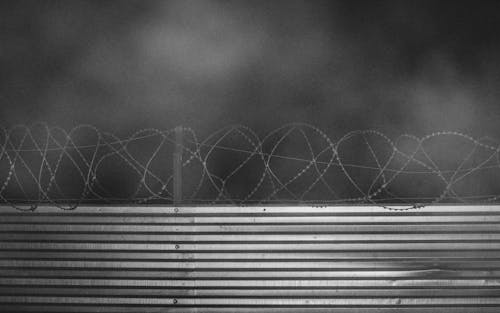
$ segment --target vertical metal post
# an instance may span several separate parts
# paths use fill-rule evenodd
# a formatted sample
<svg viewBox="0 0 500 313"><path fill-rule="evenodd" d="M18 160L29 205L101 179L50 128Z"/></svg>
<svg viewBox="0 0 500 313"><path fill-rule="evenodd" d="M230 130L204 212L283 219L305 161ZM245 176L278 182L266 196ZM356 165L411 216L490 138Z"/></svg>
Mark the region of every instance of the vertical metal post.
<svg viewBox="0 0 500 313"><path fill-rule="evenodd" d="M173 159L173 201L174 205L180 205L182 201L182 166L183 144L183 130L182 126L177 126L175 129L175 139Z"/></svg>

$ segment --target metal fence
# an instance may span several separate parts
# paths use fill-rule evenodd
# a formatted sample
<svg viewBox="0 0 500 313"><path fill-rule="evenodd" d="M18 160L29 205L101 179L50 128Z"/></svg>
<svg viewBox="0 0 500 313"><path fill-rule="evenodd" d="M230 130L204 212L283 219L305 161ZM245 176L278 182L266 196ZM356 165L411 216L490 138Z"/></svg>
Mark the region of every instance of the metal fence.
<svg viewBox="0 0 500 313"><path fill-rule="evenodd" d="M335 206L331 207L289 206L257 206L243 207L225 206L187 207L137 206L81 206L76 210L64 211L52 206L42 206L33 212L19 212L10 207L0 208L0 312L295 312L336 312L351 313L412 312L457 313L484 312L495 313L500 311L500 206L455 206L439 205L403 212L389 211L377 206Z"/></svg>
<svg viewBox="0 0 500 313"><path fill-rule="evenodd" d="M476 139L457 132L441 132L419 137L405 134L393 139L377 131L354 131L334 139L316 127L304 124L289 124L261 135L243 126L226 127L200 139L192 129L180 127L169 130L144 129L124 138L84 125L68 131L43 125L13 127L0 133L0 229L0 312L401 312L499 312L500 308L500 183L500 146L489 138Z"/></svg>

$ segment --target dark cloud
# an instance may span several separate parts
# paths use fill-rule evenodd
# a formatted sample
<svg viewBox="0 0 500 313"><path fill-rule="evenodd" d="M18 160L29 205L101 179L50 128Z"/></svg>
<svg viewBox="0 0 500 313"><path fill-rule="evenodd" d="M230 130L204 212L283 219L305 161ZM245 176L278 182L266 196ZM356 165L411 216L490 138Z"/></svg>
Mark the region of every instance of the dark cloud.
<svg viewBox="0 0 500 313"><path fill-rule="evenodd" d="M3 1L0 15L1 31L0 64L2 69L0 114L2 124L29 123L42 121L68 128L81 123L90 123L112 131L126 131L146 126L169 128L178 124L190 125L202 131L212 130L230 123L243 123L266 131L285 122L300 121L312 123L335 134L358 128L375 128L394 133L406 132L425 133L444 128L482 134L498 133L497 118L500 113L498 85L499 81L499 46L500 12L497 1L465 2L453 1L170 1Z"/></svg>
<svg viewBox="0 0 500 313"><path fill-rule="evenodd" d="M289 122L304 122L315 125L337 140L347 132L357 129L376 129L395 137L404 133L413 133L419 136L441 130L458 131L480 137L487 135L499 139L500 95L500 4L496 1L142 1L1 1L0 6L0 123L4 126L42 122L69 129L79 124L93 124L102 130L127 135L138 129L151 128L169 129L180 124L192 127L202 139L213 131L229 124L245 124L262 134ZM464 153L449 156L465 145L458 141L447 146L437 144L432 155L441 160L438 168L453 168ZM371 154L361 141L351 141L353 147L346 150L352 161L368 162ZM118 184L111 165L101 168L102 183L127 193L127 188ZM256 168L248 166L240 177L231 177L233 188L244 191ZM303 144L292 141L279 146L283 153L296 156L306 151ZM223 176L232 168L231 157L211 163ZM352 172L367 181L358 188L372 189L378 187L364 171ZM438 186L421 179L417 190L426 195L425 188L439 190ZM275 165L284 177L295 172L288 164ZM331 181L345 188L352 186L339 180L343 173L337 171ZM479 176L477 188L486 188L490 181ZM416 189L398 182L403 192ZM357 192L346 190L346 197ZM416 144L414 140L409 140L409 148ZM234 163L242 162L235 156Z"/></svg>

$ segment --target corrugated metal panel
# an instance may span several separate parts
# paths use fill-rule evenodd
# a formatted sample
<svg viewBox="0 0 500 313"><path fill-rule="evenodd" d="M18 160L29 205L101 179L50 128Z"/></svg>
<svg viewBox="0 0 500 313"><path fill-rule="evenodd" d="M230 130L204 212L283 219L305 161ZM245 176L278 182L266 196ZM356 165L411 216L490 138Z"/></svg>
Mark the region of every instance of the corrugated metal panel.
<svg viewBox="0 0 500 313"><path fill-rule="evenodd" d="M81 207L71 212L43 206L34 212L20 212L8 207L0 208L0 309L4 312L290 312L500 312L500 206L435 206L422 208L417 211L396 212L377 207L359 206L312 207L109 207Z"/></svg>

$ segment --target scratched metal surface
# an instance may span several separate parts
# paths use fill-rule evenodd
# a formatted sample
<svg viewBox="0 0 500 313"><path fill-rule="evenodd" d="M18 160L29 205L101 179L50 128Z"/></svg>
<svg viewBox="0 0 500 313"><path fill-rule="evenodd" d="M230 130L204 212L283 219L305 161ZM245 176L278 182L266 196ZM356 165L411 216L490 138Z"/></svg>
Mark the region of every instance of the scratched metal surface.
<svg viewBox="0 0 500 313"><path fill-rule="evenodd" d="M0 312L377 312L500 312L500 206L430 206L415 211L397 212L371 206L293 207L143 207L92 206L69 211L40 206L35 212L20 212L8 207L0 207Z"/></svg>

